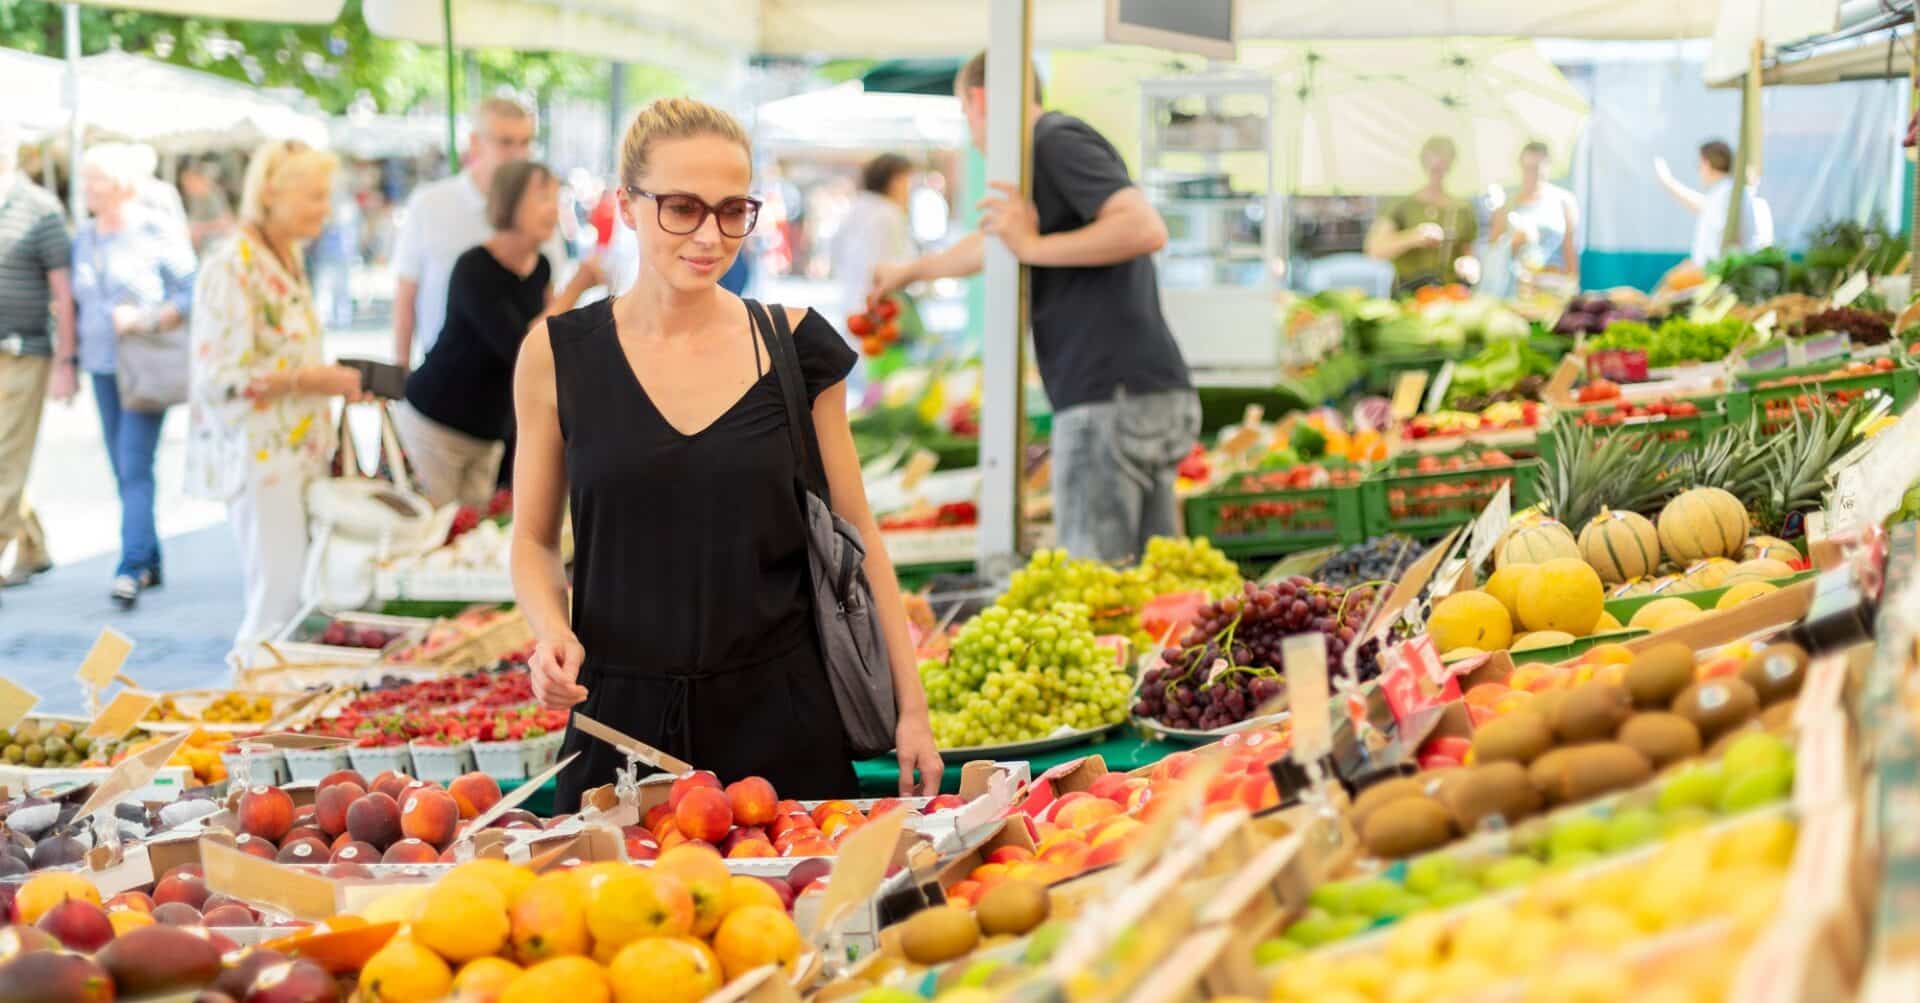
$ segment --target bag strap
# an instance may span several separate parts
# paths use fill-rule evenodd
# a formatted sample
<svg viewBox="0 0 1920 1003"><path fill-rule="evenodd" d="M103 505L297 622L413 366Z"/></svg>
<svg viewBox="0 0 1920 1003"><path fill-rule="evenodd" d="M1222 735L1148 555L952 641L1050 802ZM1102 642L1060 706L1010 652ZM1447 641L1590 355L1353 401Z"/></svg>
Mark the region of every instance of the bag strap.
<svg viewBox="0 0 1920 1003"><path fill-rule="evenodd" d="M817 437L804 397L804 379L798 359L785 309L779 305L765 306L753 300L745 300L755 327L766 344L787 411L789 436L793 453L800 465L802 485L831 505L831 497L818 448Z"/></svg>

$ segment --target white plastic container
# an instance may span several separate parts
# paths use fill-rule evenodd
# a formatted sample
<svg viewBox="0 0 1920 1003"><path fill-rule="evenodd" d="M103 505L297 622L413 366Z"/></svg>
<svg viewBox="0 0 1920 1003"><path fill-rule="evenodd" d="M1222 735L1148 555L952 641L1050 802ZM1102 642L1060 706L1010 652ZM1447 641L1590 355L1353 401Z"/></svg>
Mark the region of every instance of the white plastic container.
<svg viewBox="0 0 1920 1003"><path fill-rule="evenodd" d="M456 745L434 745L413 741L408 744L413 764L413 775L416 779L444 784L449 783L460 775L474 770L475 758L469 742Z"/></svg>
<svg viewBox="0 0 1920 1003"><path fill-rule="evenodd" d="M249 786L264 784L271 785L281 785L289 782L288 765L283 754L279 749L246 753L222 752L221 759L227 770L229 784Z"/></svg>
<svg viewBox="0 0 1920 1003"><path fill-rule="evenodd" d="M351 762L346 746L322 749L289 749L282 752L292 782L319 781L332 772L349 768Z"/></svg>
<svg viewBox="0 0 1920 1003"><path fill-rule="evenodd" d="M351 766L370 781L378 774L390 770L412 777L413 765L409 749L406 745L379 747L350 747L348 753Z"/></svg>
<svg viewBox="0 0 1920 1003"><path fill-rule="evenodd" d="M559 751L564 739L564 733L554 732L537 738L496 742L472 742L471 746L478 770L500 780L521 780L535 775L557 762Z"/></svg>

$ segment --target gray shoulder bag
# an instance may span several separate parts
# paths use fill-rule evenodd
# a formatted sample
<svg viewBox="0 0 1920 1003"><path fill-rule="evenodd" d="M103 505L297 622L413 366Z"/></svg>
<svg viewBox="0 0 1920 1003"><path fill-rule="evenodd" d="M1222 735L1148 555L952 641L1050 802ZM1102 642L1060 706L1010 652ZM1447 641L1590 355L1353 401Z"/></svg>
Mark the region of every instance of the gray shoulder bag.
<svg viewBox="0 0 1920 1003"><path fill-rule="evenodd" d="M855 755L864 759L893 749L897 715L888 649L875 610L871 584L864 570L865 547L857 529L834 513L809 409L805 404L803 376L784 308L746 301L755 326L767 347L787 411L789 436L799 473L796 491L807 534L812 599L825 665L846 737Z"/></svg>

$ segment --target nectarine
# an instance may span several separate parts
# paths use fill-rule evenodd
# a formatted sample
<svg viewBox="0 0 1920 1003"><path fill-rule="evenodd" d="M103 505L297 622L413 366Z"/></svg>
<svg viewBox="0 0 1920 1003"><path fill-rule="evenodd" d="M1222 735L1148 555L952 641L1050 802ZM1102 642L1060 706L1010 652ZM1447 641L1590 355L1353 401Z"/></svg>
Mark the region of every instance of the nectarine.
<svg viewBox="0 0 1920 1003"><path fill-rule="evenodd" d="M268 785L256 785L247 789L240 799L237 808L237 817L241 831L277 843L292 828L295 810L292 798L284 791Z"/></svg>
<svg viewBox="0 0 1920 1003"><path fill-rule="evenodd" d="M438 847L444 846L452 840L457 830L460 819L459 808L452 796L442 790L422 786L410 788L401 808L401 827L404 835Z"/></svg>
<svg viewBox="0 0 1920 1003"><path fill-rule="evenodd" d="M725 837L733 823L733 809L727 796L722 790L703 787L696 787L686 791L675 808L674 817L677 828L690 839L699 839L716 844Z"/></svg>
<svg viewBox="0 0 1920 1003"><path fill-rule="evenodd" d="M723 787L714 772L702 770L695 770L676 779L670 787L668 805L671 810L676 810L688 792L697 789L706 788L723 792Z"/></svg>
<svg viewBox="0 0 1920 1003"><path fill-rule="evenodd" d="M321 830L331 837L336 837L346 831L346 813L351 804L367 793L360 785L349 781L343 781L320 789L315 799L316 819Z"/></svg>
<svg viewBox="0 0 1920 1003"><path fill-rule="evenodd" d="M490 809L501 800L502 794L498 784L490 775L479 772L469 772L456 778L448 787L448 793L455 801L461 820L469 820Z"/></svg>
<svg viewBox="0 0 1920 1003"><path fill-rule="evenodd" d="M429 844L419 839L410 837L394 843L383 855L380 862L386 864L413 864L438 862L439 851Z"/></svg>
<svg viewBox="0 0 1920 1003"><path fill-rule="evenodd" d="M725 792L729 800L734 823L743 826L763 826L773 821L777 813L778 799L773 786L762 777L752 776L726 786Z"/></svg>
<svg viewBox="0 0 1920 1003"><path fill-rule="evenodd" d="M388 794L375 790L352 802L346 813L347 830L354 840L380 848L388 847L403 836L399 804Z"/></svg>

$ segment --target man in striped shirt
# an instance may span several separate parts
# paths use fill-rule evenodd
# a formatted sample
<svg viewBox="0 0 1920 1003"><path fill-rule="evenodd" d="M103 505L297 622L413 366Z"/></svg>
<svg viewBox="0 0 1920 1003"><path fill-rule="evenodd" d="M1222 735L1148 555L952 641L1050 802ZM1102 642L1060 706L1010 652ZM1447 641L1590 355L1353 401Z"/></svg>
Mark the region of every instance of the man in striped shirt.
<svg viewBox="0 0 1920 1003"><path fill-rule="evenodd" d="M0 585L18 585L51 566L44 537L25 500L25 484L37 438L45 397L69 401L76 390L74 314L70 282L70 237L58 200L17 171L18 137L11 124L0 120L0 557L12 545L12 567L0 579Z"/></svg>

